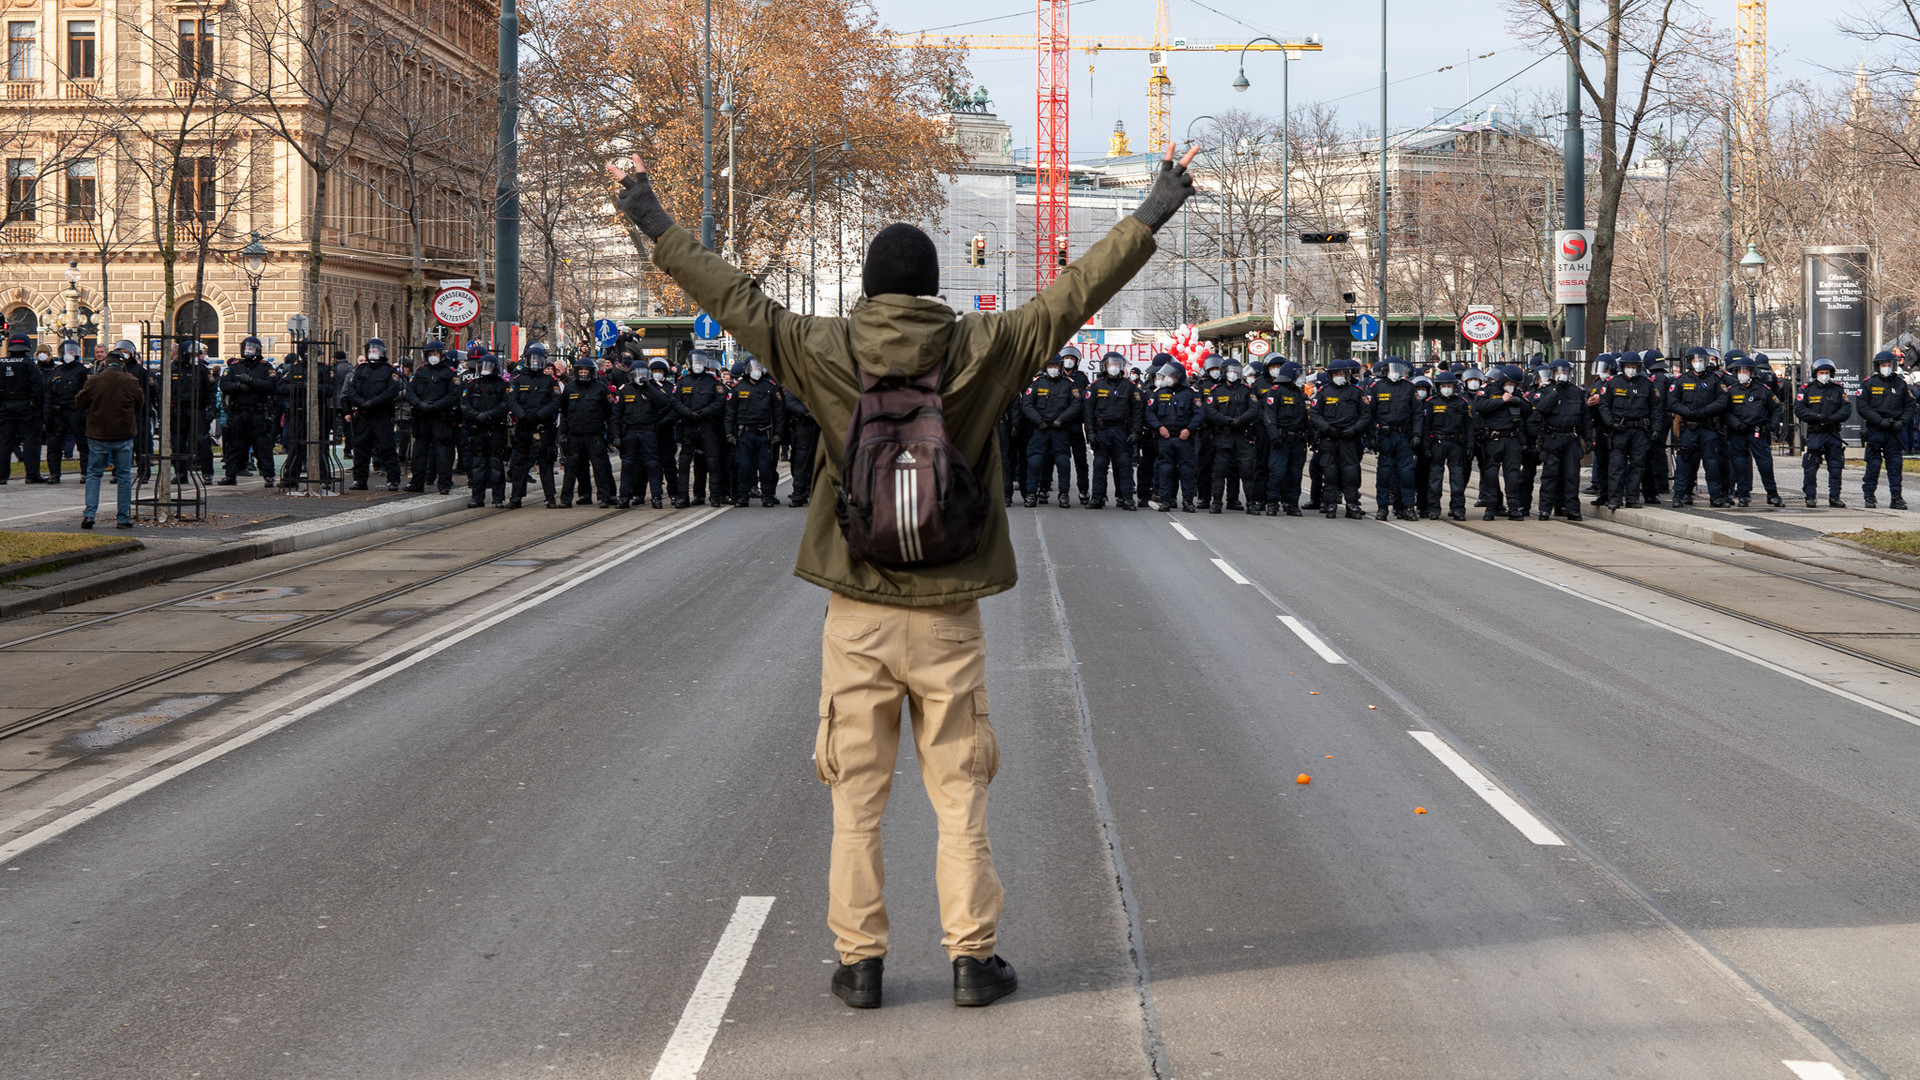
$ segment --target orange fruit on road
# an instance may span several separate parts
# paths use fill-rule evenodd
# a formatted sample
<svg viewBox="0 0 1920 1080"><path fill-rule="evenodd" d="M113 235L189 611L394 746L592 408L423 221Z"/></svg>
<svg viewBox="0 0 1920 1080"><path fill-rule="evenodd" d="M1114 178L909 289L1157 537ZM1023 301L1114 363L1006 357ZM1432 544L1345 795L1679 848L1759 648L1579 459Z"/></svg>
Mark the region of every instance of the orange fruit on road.
<svg viewBox="0 0 1920 1080"><path fill-rule="evenodd" d="M1303 785L1310 783L1311 777L1307 774L1301 773L1296 778L1296 783Z"/></svg>

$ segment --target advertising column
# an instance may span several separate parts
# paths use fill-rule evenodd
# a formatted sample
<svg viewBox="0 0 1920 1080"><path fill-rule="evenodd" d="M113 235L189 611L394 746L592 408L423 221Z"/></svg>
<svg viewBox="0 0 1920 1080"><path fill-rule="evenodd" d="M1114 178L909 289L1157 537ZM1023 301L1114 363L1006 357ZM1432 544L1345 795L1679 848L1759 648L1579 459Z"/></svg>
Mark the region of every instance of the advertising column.
<svg viewBox="0 0 1920 1080"><path fill-rule="evenodd" d="M1856 393L1867 374L1871 351L1872 314L1868 288L1871 270L1870 250L1862 245L1803 247L1804 355L1809 373L1813 361L1823 358L1832 360L1849 395ZM1842 430L1848 440L1859 439L1859 427L1856 420Z"/></svg>

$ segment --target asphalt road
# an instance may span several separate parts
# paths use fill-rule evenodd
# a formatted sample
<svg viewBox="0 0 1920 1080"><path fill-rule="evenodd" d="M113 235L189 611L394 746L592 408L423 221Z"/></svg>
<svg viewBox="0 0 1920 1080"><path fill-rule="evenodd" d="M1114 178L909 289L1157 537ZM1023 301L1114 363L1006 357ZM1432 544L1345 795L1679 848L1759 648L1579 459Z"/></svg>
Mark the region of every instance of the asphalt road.
<svg viewBox="0 0 1920 1080"><path fill-rule="evenodd" d="M888 822L894 938L883 1010L856 1014L826 993L832 941L823 924L829 800L811 765L823 593L789 576L799 513L733 509L595 580L69 831L0 867L0 1056L6 1077L642 1077L654 1075L744 897L773 898L700 1066L700 1077L1669 1077L1920 1076L1920 728L1419 538L1417 531L1368 522L1176 516L1014 510L1023 585L986 603L990 693L1003 756L990 821L1008 902L1001 947L1021 972L1020 994L984 1011L952 1008L932 886L933 825L908 751ZM1518 796L1503 816L1429 746Z"/></svg>

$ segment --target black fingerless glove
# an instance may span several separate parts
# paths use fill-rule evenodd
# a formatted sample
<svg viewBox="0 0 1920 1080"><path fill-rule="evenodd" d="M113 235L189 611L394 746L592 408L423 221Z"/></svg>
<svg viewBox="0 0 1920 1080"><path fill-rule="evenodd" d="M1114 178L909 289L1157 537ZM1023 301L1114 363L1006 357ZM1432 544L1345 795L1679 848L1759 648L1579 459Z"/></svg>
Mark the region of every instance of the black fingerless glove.
<svg viewBox="0 0 1920 1080"><path fill-rule="evenodd" d="M616 206L624 216L652 240L658 240L674 223L653 191L647 173L628 174L621 182L621 190L616 200Z"/></svg>
<svg viewBox="0 0 1920 1080"><path fill-rule="evenodd" d="M1189 168L1170 160L1163 160L1153 185L1141 204L1131 215L1155 232L1168 222L1194 192L1193 180Z"/></svg>

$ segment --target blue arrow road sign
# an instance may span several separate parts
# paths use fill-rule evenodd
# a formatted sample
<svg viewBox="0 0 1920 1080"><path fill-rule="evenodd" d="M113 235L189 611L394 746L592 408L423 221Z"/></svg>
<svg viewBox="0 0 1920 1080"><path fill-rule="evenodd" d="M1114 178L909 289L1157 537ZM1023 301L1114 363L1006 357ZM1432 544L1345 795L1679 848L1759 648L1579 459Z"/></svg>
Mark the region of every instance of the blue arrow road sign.
<svg viewBox="0 0 1920 1080"><path fill-rule="evenodd" d="M699 340L714 340L722 337L722 331L720 326L714 318L703 312L697 316L694 326L694 337Z"/></svg>
<svg viewBox="0 0 1920 1080"><path fill-rule="evenodd" d="M593 325L593 331L596 344L602 349L609 348L618 341L619 331L617 324L611 319L597 319Z"/></svg>
<svg viewBox="0 0 1920 1080"><path fill-rule="evenodd" d="M1379 325L1378 320L1375 316L1365 314L1357 316L1350 326L1351 337L1357 341L1370 341L1376 339L1378 335Z"/></svg>

